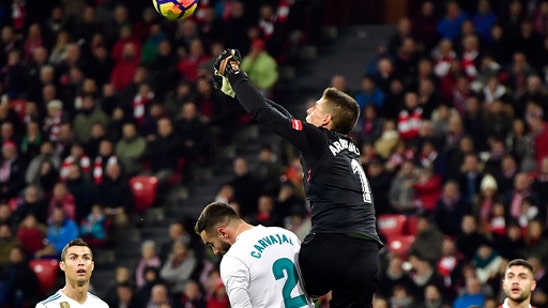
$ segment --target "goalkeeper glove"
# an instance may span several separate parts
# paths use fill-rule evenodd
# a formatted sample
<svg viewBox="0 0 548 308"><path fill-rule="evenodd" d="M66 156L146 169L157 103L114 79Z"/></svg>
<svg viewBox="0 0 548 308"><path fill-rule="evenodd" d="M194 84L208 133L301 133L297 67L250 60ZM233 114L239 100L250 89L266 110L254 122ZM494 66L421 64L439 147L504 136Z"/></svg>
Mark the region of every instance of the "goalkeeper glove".
<svg viewBox="0 0 548 308"><path fill-rule="evenodd" d="M233 98L235 97L235 93L227 78L223 76L219 73L217 69L214 69L213 84L214 88L224 93L224 94Z"/></svg>
<svg viewBox="0 0 548 308"><path fill-rule="evenodd" d="M214 68L218 71L220 75L225 76L225 77L229 75L238 74L240 71L241 56L240 52L236 49L226 49L218 56L216 58L214 62Z"/></svg>

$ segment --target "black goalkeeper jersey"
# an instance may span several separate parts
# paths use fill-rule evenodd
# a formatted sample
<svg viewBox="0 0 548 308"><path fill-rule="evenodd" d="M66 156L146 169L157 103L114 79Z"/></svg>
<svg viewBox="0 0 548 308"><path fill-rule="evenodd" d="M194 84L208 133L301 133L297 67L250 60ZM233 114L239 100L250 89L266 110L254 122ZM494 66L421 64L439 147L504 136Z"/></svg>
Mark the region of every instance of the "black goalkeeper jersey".
<svg viewBox="0 0 548 308"><path fill-rule="evenodd" d="M254 119L263 125L270 127L273 131L300 150L306 196L311 208L312 218L312 227L311 232L326 233L342 233L367 238L382 244L377 232L373 196L367 179L361 164L359 150L348 136L316 126L294 118L286 109L265 98L252 86L243 73L230 76L230 82L241 105L251 114Z"/></svg>

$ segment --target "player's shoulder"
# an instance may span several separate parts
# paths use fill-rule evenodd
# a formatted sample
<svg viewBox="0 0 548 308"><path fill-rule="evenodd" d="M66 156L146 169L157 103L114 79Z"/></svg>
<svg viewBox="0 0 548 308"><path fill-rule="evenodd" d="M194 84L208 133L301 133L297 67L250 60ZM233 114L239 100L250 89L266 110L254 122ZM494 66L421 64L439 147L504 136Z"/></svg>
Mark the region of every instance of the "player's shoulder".
<svg viewBox="0 0 548 308"><path fill-rule="evenodd" d="M95 295L89 292L88 293L88 302L91 304L90 307L96 307L100 308L104 307L108 308L109 307L102 299Z"/></svg>
<svg viewBox="0 0 548 308"><path fill-rule="evenodd" d="M47 298L37 303L36 306L38 308L47 307L50 305L52 305L58 301L62 296L60 292L58 291Z"/></svg>

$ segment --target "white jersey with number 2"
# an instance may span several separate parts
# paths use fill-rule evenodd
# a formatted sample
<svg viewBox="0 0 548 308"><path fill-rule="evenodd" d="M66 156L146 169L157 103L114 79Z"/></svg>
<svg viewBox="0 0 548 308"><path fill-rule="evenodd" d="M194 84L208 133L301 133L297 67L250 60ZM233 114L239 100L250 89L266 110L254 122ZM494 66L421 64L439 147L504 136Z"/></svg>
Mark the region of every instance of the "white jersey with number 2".
<svg viewBox="0 0 548 308"><path fill-rule="evenodd" d="M260 225L241 233L222 259L220 266L221 278L226 288L232 308L250 307L257 308L265 307L272 308L289 308L314 307L313 302L303 291L298 266L298 255L300 248L300 242L297 236L289 230L277 227L265 227Z"/></svg>
<svg viewBox="0 0 548 308"><path fill-rule="evenodd" d="M57 292L41 302L37 303L36 308L108 308L109 306L102 300L98 297L88 292L86 301L82 304L79 303L65 295L62 290L58 290Z"/></svg>

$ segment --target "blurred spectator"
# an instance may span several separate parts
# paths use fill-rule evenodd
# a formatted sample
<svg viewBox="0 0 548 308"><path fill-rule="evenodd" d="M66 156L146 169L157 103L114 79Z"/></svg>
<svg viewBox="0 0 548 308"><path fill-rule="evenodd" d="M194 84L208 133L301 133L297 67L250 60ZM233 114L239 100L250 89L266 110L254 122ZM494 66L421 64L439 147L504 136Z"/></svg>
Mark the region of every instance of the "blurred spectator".
<svg viewBox="0 0 548 308"><path fill-rule="evenodd" d="M112 70L110 77L110 83L112 83L117 91L122 91L126 89L131 83L136 72L139 64L140 59L138 47L132 42L129 42L123 45L122 50L121 56L116 62Z"/></svg>
<svg viewBox="0 0 548 308"><path fill-rule="evenodd" d="M11 198L16 197L24 186L25 182L24 176L25 174L25 166L22 160L18 155L18 153L15 142L9 141L5 141L2 145L2 156L0 170L0 199L7 201Z"/></svg>
<svg viewBox="0 0 548 308"><path fill-rule="evenodd" d="M150 299L146 305L146 308L171 308L172 304L171 295L169 289L166 285L160 283L153 286L151 292Z"/></svg>
<svg viewBox="0 0 548 308"><path fill-rule="evenodd" d="M485 241L480 244L474 256L472 261L475 267L475 274L481 286L489 282L499 281L497 278L500 273L503 266L503 259L496 250L494 250L491 243Z"/></svg>
<svg viewBox="0 0 548 308"><path fill-rule="evenodd" d="M437 26L438 33L444 38L452 40L457 36L460 31L462 23L468 18L468 15L462 11L460 6L457 1L447 1L445 15L439 22Z"/></svg>
<svg viewBox="0 0 548 308"><path fill-rule="evenodd" d="M422 49L425 54L429 54L434 47L439 38L439 35L436 28L438 23L438 19L436 15L434 1L429 0L425 1L422 1L420 7L420 12L417 16L412 18L411 33L417 40L420 49Z"/></svg>
<svg viewBox="0 0 548 308"><path fill-rule="evenodd" d="M0 44L1 48L3 52L0 56L0 67L4 67L8 61L9 53L14 50L20 50L21 46L21 42L18 38L14 30L11 26L5 25L2 29Z"/></svg>
<svg viewBox="0 0 548 308"><path fill-rule="evenodd" d="M5 295L5 299L0 296L0 305L14 307L25 307L33 304L33 301L36 301L38 297L39 283L35 273L29 266L27 257L21 246L14 246L8 251L7 256L9 259L9 267L3 268L0 272L0 280L3 284L0 288L0 294Z"/></svg>
<svg viewBox="0 0 548 308"><path fill-rule="evenodd" d="M399 171L392 181L390 186L388 198L392 208L400 213L413 214L417 211L415 203L413 187L418 179L418 171L412 161L408 160L404 160Z"/></svg>
<svg viewBox="0 0 548 308"><path fill-rule="evenodd" d="M486 241L484 237L478 230L477 222L473 215L464 215L461 220L459 231L456 237L456 242L458 251L462 253L465 261L470 261L473 257L482 242Z"/></svg>
<svg viewBox="0 0 548 308"><path fill-rule="evenodd" d="M65 158L62 163L60 170L60 179L65 181L68 177L70 172L71 167L75 165L80 168L81 168L82 172L88 175L91 169L91 161L88 155L84 151L84 149L82 145L78 143L74 143L70 149L70 155Z"/></svg>
<svg viewBox="0 0 548 308"><path fill-rule="evenodd" d="M350 90L348 86L347 81L344 75L337 74L332 76L330 82L330 86L336 88L337 90L342 91L354 97L354 91Z"/></svg>
<svg viewBox="0 0 548 308"><path fill-rule="evenodd" d="M424 300L417 308L448 308L452 306L446 301L440 289L436 285L428 285L425 289Z"/></svg>
<svg viewBox="0 0 548 308"><path fill-rule="evenodd" d="M412 28L412 24L410 19L404 17L399 20L397 25L396 32L391 35L388 39L387 45L387 49L388 53L392 55L396 55L398 51L403 44L403 41L408 38L412 38L411 32Z"/></svg>
<svg viewBox="0 0 548 308"><path fill-rule="evenodd" d="M18 239L14 235L12 227L6 223L2 223L0 226L0 268L7 268L10 264L10 252L13 247L20 246L21 244Z"/></svg>
<svg viewBox="0 0 548 308"><path fill-rule="evenodd" d="M180 116L175 120L174 125L175 133L182 144L182 155L185 160L185 167L183 171L183 176L186 182L198 176L195 172L196 163L197 164L201 165L209 163L212 155L213 155L211 145L211 137L209 133L209 129L201 117L196 105L192 102L186 102L181 109Z"/></svg>
<svg viewBox="0 0 548 308"><path fill-rule="evenodd" d="M362 110L362 116L358 120L358 122L354 130L356 134L357 142L363 146L364 143L372 143L377 140L383 132L384 126L384 120L379 116L378 112L379 108L378 108L373 104L367 104Z"/></svg>
<svg viewBox="0 0 548 308"><path fill-rule="evenodd" d="M493 237L493 246L498 252L499 250L501 256L507 260L509 260L521 258L525 258L526 254L526 245L525 240L522 234L522 231L518 223L514 221L510 221L505 227L505 231L502 235L498 235L493 232L496 236Z"/></svg>
<svg viewBox="0 0 548 308"><path fill-rule="evenodd" d="M457 183L453 181L447 181L444 185L442 195L436 206L433 214L434 216L434 220L438 228L445 234L451 236L458 235L460 226L464 216L470 213L471 210L469 204L465 203L459 191L459 187Z"/></svg>
<svg viewBox="0 0 548 308"><path fill-rule="evenodd" d="M155 249L155 242L148 240L150 241L144 241L141 245L141 257L136 267L135 272L135 280L137 288L142 288L145 284L145 269L149 267L153 267L159 270L162 264L160 259L157 255Z"/></svg>
<svg viewBox="0 0 548 308"><path fill-rule="evenodd" d="M434 166L428 162L426 166L420 169L419 168L417 181L413 184L414 198L418 212L432 213L434 210L442 192L442 178L438 174L434 173Z"/></svg>
<svg viewBox="0 0 548 308"><path fill-rule="evenodd" d="M118 159L114 153L114 148L113 143L109 140L102 140L99 144L99 149L94 161L93 172L92 170L94 184L98 185L102 182L105 176L106 171L108 167L114 164L118 164Z"/></svg>
<svg viewBox="0 0 548 308"><path fill-rule="evenodd" d="M233 177L227 184L231 186L234 190L234 199L233 201L239 204L240 210L242 217L246 217L253 214L253 212L256 208L257 202L260 192L257 181L253 177L249 169L247 160L242 157L238 157L233 160Z"/></svg>
<svg viewBox="0 0 548 308"><path fill-rule="evenodd" d="M74 221L76 220L76 201L74 195L67 189L66 183L62 182L57 182L54 187L53 194L49 202L48 209L48 216L47 223L50 224L53 222L54 208L60 208L68 218Z"/></svg>
<svg viewBox="0 0 548 308"><path fill-rule="evenodd" d="M532 264L534 277L536 281L536 287L532 294L532 304L536 306L541 307L544 305L548 304L548 277L546 274L546 269L540 259L536 257L530 257L526 259Z"/></svg>
<svg viewBox="0 0 548 308"><path fill-rule="evenodd" d="M207 62L210 58L207 54L203 42L199 39L194 39L189 42L188 50L184 55L179 61L177 67L179 73L182 78L187 81L194 83L198 80L198 71L200 65Z"/></svg>
<svg viewBox="0 0 548 308"><path fill-rule="evenodd" d="M526 250L526 256L533 256L539 258L546 265L548 261L548 239L544 235L544 223L539 220L533 220L528 224L525 236Z"/></svg>
<svg viewBox="0 0 548 308"><path fill-rule="evenodd" d="M59 258L63 248L70 240L77 238L79 234L78 229L78 225L66 215L64 210L58 206L53 209L52 222L48 224L47 243L45 247L35 253L35 258L41 258L45 257L54 258Z"/></svg>
<svg viewBox="0 0 548 308"><path fill-rule="evenodd" d="M121 227L127 223L129 213L132 213L133 205L133 196L130 189L128 179L122 175L121 167L119 163L114 163L106 167L105 177L101 183L95 187L96 202L104 208L105 214L113 219L114 225Z"/></svg>
<svg viewBox="0 0 548 308"><path fill-rule="evenodd" d="M196 102L197 100L196 94L193 87L193 84L185 80L181 80L174 88L169 90L165 95L164 104L165 109L167 114L173 116L172 120L176 120L175 119L182 109L184 103L191 102Z"/></svg>
<svg viewBox="0 0 548 308"><path fill-rule="evenodd" d="M66 186L75 199L76 204L78 205L76 209L76 221L81 221L90 212L92 204L94 203L95 196L93 193L93 185L87 177L83 173L81 168L76 165L71 165L68 170L68 176L66 180Z"/></svg>
<svg viewBox="0 0 548 308"><path fill-rule="evenodd" d="M374 79L370 76L364 75L361 80L360 91L354 96L359 105L361 110L367 105L372 104L376 106L380 111L382 108L384 103L385 95L382 90L377 87Z"/></svg>
<svg viewBox="0 0 548 308"><path fill-rule="evenodd" d="M407 92L405 95L405 108L399 113L397 125L400 136L403 140L410 142L414 141L418 137L419 133L420 125L423 118L423 109L419 105L417 93L413 92Z"/></svg>
<svg viewBox="0 0 548 308"><path fill-rule="evenodd" d="M458 183L460 188L463 200L464 203L469 204L473 201L473 199L480 191L480 184L484 176L480 169L480 161L478 156L474 154L466 154L464 159L458 179Z"/></svg>
<svg viewBox="0 0 548 308"><path fill-rule="evenodd" d="M417 217L417 231L415 235L415 239L411 245L408 252L411 255L419 255L423 259L433 264L437 262L442 256L442 244L444 240L444 235L439 231L435 225L431 224L430 217L423 215Z"/></svg>
<svg viewBox="0 0 548 308"><path fill-rule="evenodd" d="M58 170L60 166L60 160L58 156L54 152L54 147L52 142L45 140L40 146L40 153L35 155L34 155L27 168L25 174L25 179L27 184L40 185L40 178L42 165L46 162L50 163L53 168L52 170Z"/></svg>
<svg viewBox="0 0 548 308"><path fill-rule="evenodd" d="M415 306L416 304L412 295L412 293L409 289L402 285L395 285L392 293L388 300L392 308L393 307L410 308Z"/></svg>
<svg viewBox="0 0 548 308"><path fill-rule="evenodd" d="M92 206L91 211L84 220L80 222L80 234L83 239L91 246L100 246L106 240L108 231L106 224L107 224L105 215L102 207L96 204Z"/></svg>
<svg viewBox="0 0 548 308"><path fill-rule="evenodd" d="M27 215L31 214L41 223L46 223L48 215L48 200L38 186L34 185L30 185L25 188L24 193L22 200L18 202L17 207L13 211L12 216L15 222L19 223L23 221Z"/></svg>
<svg viewBox="0 0 548 308"><path fill-rule="evenodd" d="M465 262L461 253L457 249L456 243L453 239L449 237L445 237L443 240L441 250L441 256L436 265L437 270L443 278L444 284L444 289L441 289L446 296L446 298L454 298L456 291L456 283L462 270L462 268Z"/></svg>
<svg viewBox="0 0 548 308"><path fill-rule="evenodd" d="M411 270L408 274L413 282L412 291L415 295L417 301L420 302L424 301L425 290L427 286L432 284L437 286L439 290L444 290L444 284L443 277L437 271L433 264L428 261L417 255L409 255L408 259L411 265Z"/></svg>
<svg viewBox="0 0 548 308"><path fill-rule="evenodd" d="M160 270L160 276L169 284L171 292L173 293L175 298L180 298L184 290L186 283L188 282L196 267L197 261L192 251L188 250L187 245L181 242L174 243L172 251L167 260Z"/></svg>
<svg viewBox="0 0 548 308"><path fill-rule="evenodd" d="M117 285L116 290L117 295L115 300L108 303L109 307L116 308L144 308L144 305L142 303L138 302L135 296L135 289L133 285L128 282L124 282L126 283L121 283Z"/></svg>
<svg viewBox="0 0 548 308"><path fill-rule="evenodd" d="M174 170L176 170L177 162L180 156L180 144L179 140L174 132L172 122L168 117L164 117L158 120L158 126L157 133L147 145L147 148L145 156L150 162L151 170L159 180L161 182L167 181L173 174Z"/></svg>
<svg viewBox="0 0 548 308"><path fill-rule="evenodd" d="M497 195L498 188L497 183L494 177L489 174L485 174L480 182L479 188L479 192L475 195L471 201L472 211L474 216L478 222L481 232L490 232L491 230L490 226L491 220L491 213L495 203L501 198Z"/></svg>
<svg viewBox="0 0 548 308"><path fill-rule="evenodd" d="M261 182L261 186L263 187L263 192L270 194L274 194L279 190L280 186L280 178L283 172L283 167L278 158L278 157L271 147L267 145L263 145L260 150L258 155L258 159L256 163L252 166L251 172L253 176L256 180Z"/></svg>
<svg viewBox="0 0 548 308"><path fill-rule="evenodd" d="M155 94L151 87L148 83L140 83L136 84L135 95L132 99L131 103L133 119L140 127L147 126L147 121L151 120L147 118L148 116L148 111L151 107Z"/></svg>
<svg viewBox="0 0 548 308"><path fill-rule="evenodd" d="M396 124L392 119L388 119L384 121L382 131L380 135L376 140L374 144L375 150L380 156L383 159L387 159L391 154L394 150L400 141L399 133L396 128Z"/></svg>
<svg viewBox="0 0 548 308"><path fill-rule="evenodd" d="M251 18L251 14L256 14L256 12L253 12L246 7L250 2L236 1L225 7L228 9L228 15L222 17L226 17L226 21L223 28L223 37L230 36L231 33L246 33L255 21L255 19ZM235 36L233 41L231 41L232 48L235 48L241 51L243 55L247 54L250 45L248 37L245 35L239 35Z"/></svg>
<svg viewBox="0 0 548 308"><path fill-rule="evenodd" d="M369 162L366 166L366 172L371 189L371 190L376 192L375 197L375 210L378 215L391 212L392 209L388 200L388 194L391 184L392 174L387 171L386 170L381 160L377 158Z"/></svg>
<svg viewBox="0 0 548 308"><path fill-rule="evenodd" d="M2 72L3 77L5 81L3 87L4 87L3 92L12 97L19 97L23 93L24 89L24 69L20 51L15 49L8 52L7 64L3 67Z"/></svg>
<svg viewBox="0 0 548 308"><path fill-rule="evenodd" d="M84 151L88 157L92 160L96 158L98 154L99 148L101 142L106 139L105 126L100 123L94 123L91 127L91 132L89 140L84 144Z"/></svg>
<svg viewBox="0 0 548 308"><path fill-rule="evenodd" d="M180 305L183 307L202 308L206 308L206 303L203 295L199 283L193 280L191 280L186 283L185 289L180 300Z"/></svg>
<svg viewBox="0 0 548 308"><path fill-rule="evenodd" d="M169 240L161 245L159 252L159 255L163 265L171 254L173 250L174 245L178 242L183 242L186 246L190 245L191 241L191 236L187 231L183 223L179 221L174 221L169 226Z"/></svg>
<svg viewBox="0 0 548 308"><path fill-rule="evenodd" d="M82 112L78 113L74 119L73 123L75 131L78 137L78 141L85 143L89 140L91 136L91 132L93 124L97 123L101 123L105 127L108 122L108 118L97 103L95 98L91 95L87 95L83 97L82 106Z"/></svg>
<svg viewBox="0 0 548 308"><path fill-rule="evenodd" d="M142 53L142 58L141 62L146 65L148 65L155 61L158 55L158 47L160 43L165 40L167 36L165 32L164 32L160 23L151 23L148 32L148 36L145 41L143 46Z"/></svg>
<svg viewBox="0 0 548 308"><path fill-rule="evenodd" d="M520 169L527 172L537 170L537 167L535 159L534 145L533 136L529 133L523 120L521 119L514 119L512 129L507 136L506 141L506 145L512 155L514 155L518 160Z"/></svg>
<svg viewBox="0 0 548 308"><path fill-rule="evenodd" d="M0 203L0 224L7 224L11 227L15 227L16 225L14 218L12 215L12 212L9 205L6 203Z"/></svg>
<svg viewBox="0 0 548 308"><path fill-rule="evenodd" d="M117 265L114 269L114 276L112 277L113 281L105 288L105 294L102 298L108 303L111 303L116 301L118 297L118 286L120 285L127 284L134 287L134 283L131 278L131 273L130 269L126 266L122 265Z"/></svg>
<svg viewBox="0 0 548 308"><path fill-rule="evenodd" d="M521 203L524 198L529 198L533 204L538 204L539 197L537 193L531 189L532 180L526 173L522 172L516 175L514 181L513 191L508 191L506 199L506 204L508 211L509 216L515 219L519 219L521 214Z"/></svg>
<svg viewBox="0 0 548 308"><path fill-rule="evenodd" d="M16 237L20 242L25 253L29 258L33 258L36 252L44 248L45 235L47 230L46 225L39 222L33 214L28 214L22 221L18 228Z"/></svg>
<svg viewBox="0 0 548 308"><path fill-rule="evenodd" d="M465 293L457 297L454 302L453 307L456 308L467 308L474 305L481 307L484 305L485 299L485 295L481 293L481 284L479 280L473 277L466 278L466 286Z"/></svg>
<svg viewBox="0 0 548 308"><path fill-rule="evenodd" d="M245 219L248 220L255 225L274 226L282 226L282 218L276 210L275 205L275 200L272 196L262 194L258 199L256 207L253 214Z"/></svg>
<svg viewBox="0 0 548 308"><path fill-rule="evenodd" d="M160 99L164 99L167 93L176 87L179 75L178 74L177 67L173 65L177 60L175 53L174 53L172 44L168 39L164 39L158 43L156 57L153 62L151 62L149 66L150 74L150 79L154 81L153 85Z"/></svg>
<svg viewBox="0 0 548 308"><path fill-rule="evenodd" d="M122 132L122 137L116 144L115 153L123 168L125 174L132 176L136 174L143 169L142 159L146 149L146 140L142 136L138 135L135 125L132 123L125 123Z"/></svg>
<svg viewBox="0 0 548 308"><path fill-rule="evenodd" d="M377 295L381 297L387 298L393 294L393 288L397 285L404 286L409 289L413 286L413 282L404 269L403 264L404 260L397 256L393 256L389 258L388 263L380 274L379 279Z"/></svg>
<svg viewBox="0 0 548 308"><path fill-rule="evenodd" d="M476 14L472 18L475 27L482 40L489 41L490 37L490 32L492 27L497 20L498 19L494 11L492 11L491 4L488 0L479 0L478 3L478 10Z"/></svg>
<svg viewBox="0 0 548 308"><path fill-rule="evenodd" d="M207 299L207 303L206 308L226 308L230 307L229 299L227 293L226 294L226 289L220 279L215 286L213 292Z"/></svg>
<svg viewBox="0 0 548 308"><path fill-rule="evenodd" d="M251 47L249 53L245 54L242 60L241 67L249 76L251 82L266 96L270 96L272 90L279 78L278 72L277 61L267 52L264 40L256 39L251 43Z"/></svg>

